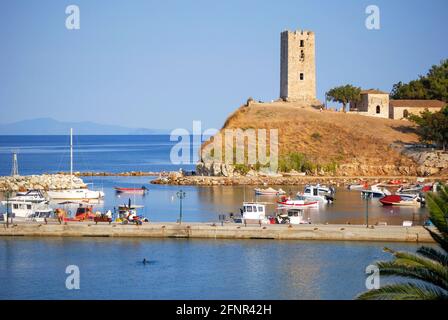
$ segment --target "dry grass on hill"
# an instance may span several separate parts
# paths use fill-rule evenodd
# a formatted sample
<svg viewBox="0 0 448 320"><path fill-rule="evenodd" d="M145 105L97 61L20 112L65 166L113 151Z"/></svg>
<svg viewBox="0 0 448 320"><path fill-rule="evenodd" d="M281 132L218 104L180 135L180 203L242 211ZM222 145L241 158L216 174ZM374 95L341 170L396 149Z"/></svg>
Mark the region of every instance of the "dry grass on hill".
<svg viewBox="0 0 448 320"><path fill-rule="evenodd" d="M281 156L294 152L298 152L304 154L317 163L327 163L331 162L344 163L360 163L368 165L412 165L414 162L391 147L391 143L411 143L419 141L417 137L413 132L412 124L407 121L376 118L361 115L325 110L321 112L314 108L296 103L275 102L275 103L253 103L249 107L243 106L236 110L225 122L223 129L232 128L246 129L250 128L279 129L279 151Z"/></svg>

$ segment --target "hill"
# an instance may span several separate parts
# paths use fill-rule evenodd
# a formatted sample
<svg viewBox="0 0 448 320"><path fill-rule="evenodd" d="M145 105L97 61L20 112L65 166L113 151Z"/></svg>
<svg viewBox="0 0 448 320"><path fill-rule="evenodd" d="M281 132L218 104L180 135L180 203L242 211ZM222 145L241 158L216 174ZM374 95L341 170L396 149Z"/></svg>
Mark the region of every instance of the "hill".
<svg viewBox="0 0 448 320"><path fill-rule="evenodd" d="M40 118L36 119L25 120L13 123L5 124L0 124L0 135L66 135L72 127L77 135L137 135L158 134L165 133L165 131L152 129L140 128L130 128L114 125L107 125L90 122L64 122L55 120L51 118Z"/></svg>
<svg viewBox="0 0 448 320"><path fill-rule="evenodd" d="M294 155L304 158L307 164L302 171L306 171L310 174L355 175L405 175L430 174L423 167L412 158L402 153L406 144L418 143L418 138L414 131L413 124L405 120L396 120L372 117L351 113L346 113L327 110L320 110L300 103L286 102L275 102L273 103L252 103L248 106L243 106L236 110L226 121L222 130L234 128L248 129L249 128L278 129L279 135L279 161L281 171L289 171L288 165L292 160ZM210 169L211 164L201 164L198 168L204 170Z"/></svg>

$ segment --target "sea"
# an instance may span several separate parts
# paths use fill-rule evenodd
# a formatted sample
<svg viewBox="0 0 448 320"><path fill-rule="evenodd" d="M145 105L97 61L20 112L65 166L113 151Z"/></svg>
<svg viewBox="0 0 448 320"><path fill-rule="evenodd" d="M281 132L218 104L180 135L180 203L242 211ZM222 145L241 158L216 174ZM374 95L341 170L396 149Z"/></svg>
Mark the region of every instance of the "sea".
<svg viewBox="0 0 448 320"><path fill-rule="evenodd" d="M382 251L384 246L411 251L415 251L419 246L411 244L311 241L144 239L52 238L16 238L0 237L0 299L352 299L366 288L366 267L380 259L389 259L390 255ZM103 190L106 195L104 200L95 204L95 211L115 210L121 204L130 202L143 206L140 213L152 221L178 221L180 202L176 195L180 189L187 194L183 202L183 222L217 222L219 214L238 213L243 201L262 201L268 204L268 213L276 213L275 197L255 197L254 186L176 186L151 184L152 177L106 177L84 177L91 189ZM173 164L170 155L177 141L171 141L169 135L133 136L74 136L74 170L94 172L165 171L194 170L194 163ZM350 191L341 186L336 189L336 202L305 211L305 217L312 223L330 223L372 224L385 222L390 225L401 225L404 220L409 220L418 225L424 223L428 215L426 208L384 208L376 199L362 200L359 191ZM69 171L69 136L0 136L0 175L11 175L12 151L18 154L19 174L26 175ZM68 266L78 266L80 274L80 288L71 290L66 287ZM121 195L114 192L114 187L141 187L148 187L147 195ZM303 190L303 186L281 186L291 195ZM72 205L52 202L53 207L64 207L68 212L76 209ZM194 148L191 140L189 157L193 160ZM143 264L142 259L146 259L151 263Z"/></svg>

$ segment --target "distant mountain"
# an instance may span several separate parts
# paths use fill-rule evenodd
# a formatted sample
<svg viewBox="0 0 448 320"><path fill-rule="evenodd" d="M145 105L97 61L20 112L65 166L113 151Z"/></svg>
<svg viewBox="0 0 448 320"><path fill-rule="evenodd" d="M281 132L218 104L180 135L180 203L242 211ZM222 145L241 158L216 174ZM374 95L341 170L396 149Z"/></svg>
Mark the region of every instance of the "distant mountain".
<svg viewBox="0 0 448 320"><path fill-rule="evenodd" d="M67 135L71 127L73 128L75 135L141 135L164 134L169 133L169 130L140 128L130 128L122 126L100 124L92 122L64 122L55 120L51 118L40 118L36 119L25 120L7 124L0 124L0 135Z"/></svg>

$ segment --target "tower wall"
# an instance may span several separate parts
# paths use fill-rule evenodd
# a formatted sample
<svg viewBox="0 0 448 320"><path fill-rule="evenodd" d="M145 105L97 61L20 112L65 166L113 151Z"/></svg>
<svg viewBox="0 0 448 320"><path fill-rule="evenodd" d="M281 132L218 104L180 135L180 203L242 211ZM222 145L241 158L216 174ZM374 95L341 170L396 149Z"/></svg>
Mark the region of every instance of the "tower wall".
<svg viewBox="0 0 448 320"><path fill-rule="evenodd" d="M315 36L313 32L309 31L300 30L298 31L285 31L281 33L281 53L280 98L291 101L316 101L316 82L315 59Z"/></svg>

